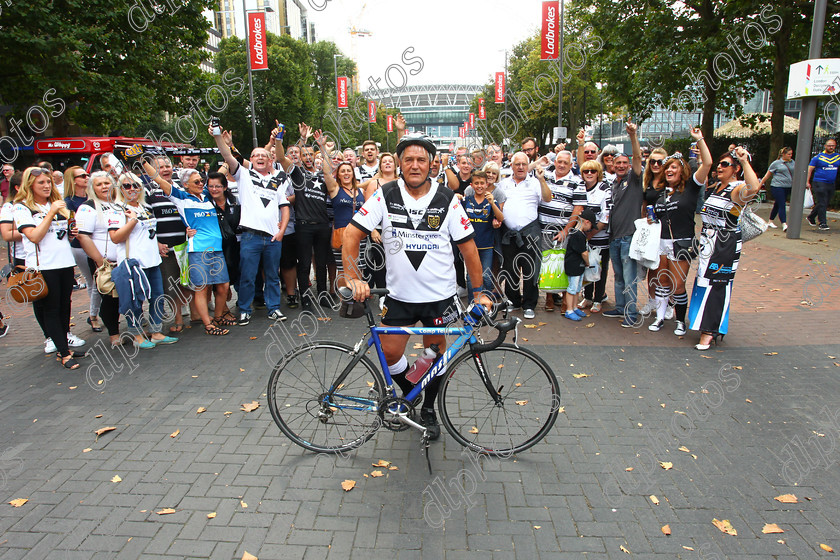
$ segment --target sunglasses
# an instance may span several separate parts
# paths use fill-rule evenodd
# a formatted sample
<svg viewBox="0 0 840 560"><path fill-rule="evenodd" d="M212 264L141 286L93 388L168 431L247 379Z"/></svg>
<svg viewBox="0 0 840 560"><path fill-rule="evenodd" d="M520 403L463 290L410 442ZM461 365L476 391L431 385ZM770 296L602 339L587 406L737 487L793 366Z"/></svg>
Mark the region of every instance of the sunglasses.
<svg viewBox="0 0 840 560"><path fill-rule="evenodd" d="M663 161L662 159L649 159L648 162L651 165L662 165Z"/></svg>
<svg viewBox="0 0 840 560"><path fill-rule="evenodd" d="M87 173L82 173L84 174L74 176L74 179L83 178L88 178L89 176L89 174Z"/></svg>
<svg viewBox="0 0 840 560"><path fill-rule="evenodd" d="M143 187L139 184L135 183L129 183L125 184L122 184L121 187L126 190L138 190L142 188Z"/></svg>
<svg viewBox="0 0 840 560"><path fill-rule="evenodd" d="M598 171L589 169L590 170L582 170L582 173L588 174L591 173L598 173L596 172Z"/></svg>
<svg viewBox="0 0 840 560"><path fill-rule="evenodd" d="M31 168L30 175L34 177L38 177L41 175L47 173L45 174L51 175L52 172L48 169L44 168Z"/></svg>
<svg viewBox="0 0 840 560"><path fill-rule="evenodd" d="M595 150L584 150L584 153L587 154L594 154L598 152Z"/></svg>
<svg viewBox="0 0 840 560"><path fill-rule="evenodd" d="M732 162L726 161L722 161L718 163L718 167L726 168L730 167L734 165Z"/></svg>

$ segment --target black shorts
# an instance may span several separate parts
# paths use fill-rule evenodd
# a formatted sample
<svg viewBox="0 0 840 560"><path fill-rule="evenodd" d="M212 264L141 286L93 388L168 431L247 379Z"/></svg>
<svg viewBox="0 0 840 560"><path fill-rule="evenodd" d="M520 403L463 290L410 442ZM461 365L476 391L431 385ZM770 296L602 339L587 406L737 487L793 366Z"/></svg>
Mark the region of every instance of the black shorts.
<svg viewBox="0 0 840 560"><path fill-rule="evenodd" d="M423 303L409 303L396 300L390 296L386 296L382 317L382 324L388 326L402 327L413 326L419 321L426 327L441 327L449 325L460 317L455 302L455 296L435 302Z"/></svg>
<svg viewBox="0 0 840 560"><path fill-rule="evenodd" d="M296 267L298 261L297 254L296 234L294 233L284 235L282 242L280 265L279 264L281 270L288 270Z"/></svg>

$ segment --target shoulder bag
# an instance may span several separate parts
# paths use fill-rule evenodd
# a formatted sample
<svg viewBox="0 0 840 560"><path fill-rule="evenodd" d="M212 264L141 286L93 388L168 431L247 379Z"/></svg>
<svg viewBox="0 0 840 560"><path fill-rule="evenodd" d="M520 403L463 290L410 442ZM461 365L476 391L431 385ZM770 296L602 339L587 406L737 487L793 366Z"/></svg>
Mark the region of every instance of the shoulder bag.
<svg viewBox="0 0 840 560"><path fill-rule="evenodd" d="M48 294L48 288L46 283L40 270L34 270L18 265L10 276L8 282L10 296L18 303L30 303L45 298ZM39 247L36 243L36 266L40 269L39 256Z"/></svg>
<svg viewBox="0 0 840 560"><path fill-rule="evenodd" d="M103 256L103 262L94 272L94 280L97 290L103 295L108 295L112 297L118 297L115 284L112 279L111 275L113 270L117 265L107 259L107 248L110 235L106 230L106 237L105 250Z"/></svg>

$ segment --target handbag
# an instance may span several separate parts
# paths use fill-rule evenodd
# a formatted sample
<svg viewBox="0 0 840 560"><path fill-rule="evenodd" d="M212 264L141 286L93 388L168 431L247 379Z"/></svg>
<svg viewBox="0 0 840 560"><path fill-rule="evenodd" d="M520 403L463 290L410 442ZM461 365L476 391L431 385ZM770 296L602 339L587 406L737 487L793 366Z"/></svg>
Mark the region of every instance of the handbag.
<svg viewBox="0 0 840 560"><path fill-rule="evenodd" d="M754 213L750 207L745 207L741 213L739 224L741 231L741 235L742 243L752 240L765 232L768 228L768 223Z"/></svg>
<svg viewBox="0 0 840 560"><path fill-rule="evenodd" d="M539 289L549 292L559 292L568 288L569 279L564 270L564 265L566 248L559 248L555 246L542 252L539 283Z"/></svg>
<svg viewBox="0 0 840 560"><path fill-rule="evenodd" d="M40 270L34 270L18 265L10 276L8 281L9 285L8 291L15 302L20 303L30 303L45 298L48 294L48 287L44 278ZM40 267L38 255L38 246L36 243L36 264L38 268Z"/></svg>
<svg viewBox="0 0 840 560"><path fill-rule="evenodd" d="M107 259L107 249L109 234L107 231L106 236L105 250L102 263L94 272L94 280L96 287L100 294L104 295L108 295L112 297L117 297L116 287L111 276L116 264Z"/></svg>

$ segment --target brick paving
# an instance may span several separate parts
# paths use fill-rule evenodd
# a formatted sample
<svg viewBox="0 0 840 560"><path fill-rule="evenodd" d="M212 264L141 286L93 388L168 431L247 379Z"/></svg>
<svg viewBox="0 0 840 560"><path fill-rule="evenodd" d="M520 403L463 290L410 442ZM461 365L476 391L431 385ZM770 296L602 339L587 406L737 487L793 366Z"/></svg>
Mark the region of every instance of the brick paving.
<svg viewBox="0 0 840 560"><path fill-rule="evenodd" d="M98 352L72 373L44 355L35 322L22 311L11 319L12 331L0 344L0 559L242 558L245 550L261 559L300 558L625 558L621 546L640 558L817 558L827 556L820 543L839 549L840 345L836 344L838 293L837 232L803 232L803 240L788 240L774 230L746 246L736 282L731 332L724 344L705 353L693 350L696 334L680 340L668 331L621 329L617 321L595 316L575 326L557 314L538 313L534 329L520 329L520 337L551 364L560 379L564 412L542 444L506 461L468 455L446 434L431 447L434 475L428 473L417 433L379 431L367 444L345 456L317 456L289 443L272 421L264 395L271 364L278 356L266 334L265 311L224 338L207 337L198 329L189 329L178 344L137 354L131 349ZM363 325L327 312L331 320L306 323L307 336L353 343ZM77 293L73 330L94 346L97 340L83 323L84 297ZM400 467L381 478L364 477L381 458ZM730 520L738 535L725 535L711 524L714 518ZM783 505L773 497L793 492L800 503ZM762 534L764 523L777 523L784 534ZM240 404L256 400L262 405L250 414L240 410ZM344 493L339 484L347 478L358 481L354 490ZM29 498L19 509L6 503L15 498ZM97 437L93 430L108 426L117 429ZM157 515L165 507L176 513Z"/></svg>

